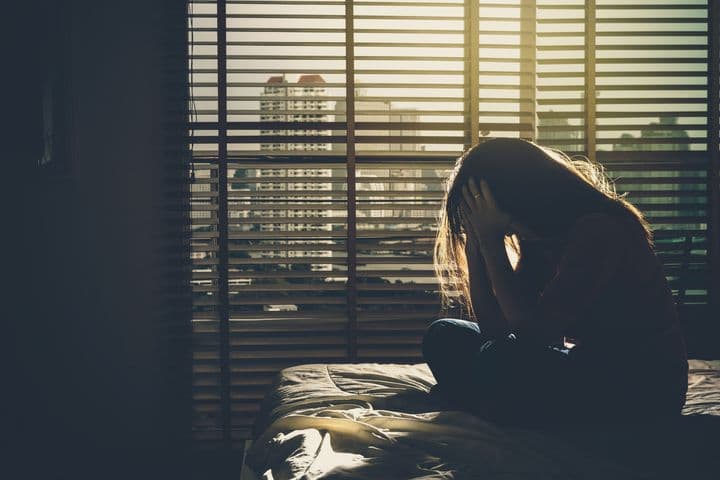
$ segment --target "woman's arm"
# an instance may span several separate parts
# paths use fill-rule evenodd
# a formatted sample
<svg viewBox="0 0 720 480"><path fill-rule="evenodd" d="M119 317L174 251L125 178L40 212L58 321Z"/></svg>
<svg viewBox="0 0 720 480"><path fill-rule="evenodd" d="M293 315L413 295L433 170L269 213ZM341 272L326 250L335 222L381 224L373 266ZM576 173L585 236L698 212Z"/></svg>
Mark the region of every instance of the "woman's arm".
<svg viewBox="0 0 720 480"><path fill-rule="evenodd" d="M611 281L621 262L629 245L632 227L615 216L599 213L589 214L577 220L568 235L567 244L556 268L556 273L537 298L525 292L518 278L513 271L504 249L504 235L510 228L511 219L497 207L487 184L483 181L481 194L472 180L463 191L464 200L473 214L472 228L477 239L495 297L510 327L521 335L546 344L557 339L568 326L582 318L598 299Z"/></svg>
<svg viewBox="0 0 720 480"><path fill-rule="evenodd" d="M466 215L474 221L469 222L487 273L487 277L502 315L509 329L522 335L534 338L544 343L553 338L553 333L544 330L543 323L538 321L534 302L523 289L508 258L505 247L505 235L511 222L510 217L498 208L486 183L481 181L482 192L471 178L463 192Z"/></svg>
<svg viewBox="0 0 720 480"><path fill-rule="evenodd" d="M471 239L466 243L465 252L467 261L470 287L470 299L475 318L479 325L481 330L494 337L506 334L510 329L496 298L492 291L491 283L486 272L483 255L477 242Z"/></svg>
<svg viewBox="0 0 720 480"><path fill-rule="evenodd" d="M533 303L519 283L518 277L513 270L506 253L504 240L504 236L488 236L480 239L480 252L487 270L487 274L495 298L509 329L524 335L528 335L544 342L554 337L548 332L543 332L540 324L535 317L534 307Z"/></svg>

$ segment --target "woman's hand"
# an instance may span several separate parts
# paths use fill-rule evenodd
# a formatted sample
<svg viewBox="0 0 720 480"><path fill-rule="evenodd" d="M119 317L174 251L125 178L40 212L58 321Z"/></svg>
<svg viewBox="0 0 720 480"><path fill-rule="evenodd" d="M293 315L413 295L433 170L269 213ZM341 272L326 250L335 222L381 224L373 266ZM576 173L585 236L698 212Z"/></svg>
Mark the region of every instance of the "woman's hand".
<svg viewBox="0 0 720 480"><path fill-rule="evenodd" d="M503 238L510 228L512 218L498 207L490 188L485 180L481 180L479 189L472 176L461 190L463 197L461 204L463 222L467 235L472 237L481 245L488 241L497 241Z"/></svg>
<svg viewBox="0 0 720 480"><path fill-rule="evenodd" d="M505 320L510 331L523 333L533 331L535 315L532 304L519 283L508 258L504 238L512 229L510 216L498 207L488 185L483 179L478 187L472 177L462 189L463 200L461 203L463 223L469 237L468 241L477 242L491 290L500 311L500 316Z"/></svg>

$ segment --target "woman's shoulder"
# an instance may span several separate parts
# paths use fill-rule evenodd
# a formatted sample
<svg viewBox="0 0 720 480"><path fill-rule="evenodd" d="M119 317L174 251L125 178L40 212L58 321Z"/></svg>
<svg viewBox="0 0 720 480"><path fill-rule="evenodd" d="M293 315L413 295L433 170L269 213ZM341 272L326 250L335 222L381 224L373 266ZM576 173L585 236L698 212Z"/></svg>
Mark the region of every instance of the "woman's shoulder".
<svg viewBox="0 0 720 480"><path fill-rule="evenodd" d="M617 235L621 237L631 233L635 233L642 230L640 222L629 215L624 215L619 213L597 212L592 212L580 216L574 223L571 229L572 233L583 233L605 237L612 235Z"/></svg>
<svg viewBox="0 0 720 480"><path fill-rule="evenodd" d="M568 235L568 241L579 241L598 245L605 249L620 249L624 250L634 245L639 247L647 244L644 232L639 221L627 215L603 212L591 212L578 218L573 225Z"/></svg>
<svg viewBox="0 0 720 480"><path fill-rule="evenodd" d="M574 226L576 228L584 228L605 229L603 228L613 229L622 228L628 224L628 218L619 214L606 212L591 212L580 216L576 220Z"/></svg>

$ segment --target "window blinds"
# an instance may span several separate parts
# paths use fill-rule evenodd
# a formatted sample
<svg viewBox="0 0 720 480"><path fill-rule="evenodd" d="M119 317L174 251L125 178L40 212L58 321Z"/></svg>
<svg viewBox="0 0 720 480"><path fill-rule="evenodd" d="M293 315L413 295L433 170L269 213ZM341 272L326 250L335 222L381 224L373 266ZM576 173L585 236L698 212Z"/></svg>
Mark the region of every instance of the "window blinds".
<svg viewBox="0 0 720 480"><path fill-rule="evenodd" d="M709 32L714 7L706 1L647 0L629 5L611 0L456 0L446 1L312 0L224 1L190 1L188 16L191 91L192 193L194 435L201 445L236 445L248 436L262 398L279 369L300 363L362 361L420 362L419 344L425 326L441 314L432 267L432 242L445 177L463 148L489 137L507 136L524 138L603 162L621 190L648 215L656 230L657 246L679 305L706 305L710 300L710 245L717 240L717 31Z"/></svg>

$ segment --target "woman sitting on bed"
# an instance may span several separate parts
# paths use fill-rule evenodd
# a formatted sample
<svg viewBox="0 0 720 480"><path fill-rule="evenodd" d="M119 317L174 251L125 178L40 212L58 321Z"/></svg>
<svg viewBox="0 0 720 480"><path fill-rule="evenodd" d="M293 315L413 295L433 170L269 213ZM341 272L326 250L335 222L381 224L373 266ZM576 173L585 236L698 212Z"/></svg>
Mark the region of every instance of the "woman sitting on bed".
<svg viewBox="0 0 720 480"><path fill-rule="evenodd" d="M493 139L473 147L460 158L448 180L435 247L435 264L446 308L455 298L475 322L445 317L430 324L423 341L423 354L437 381L432 393L454 406L468 409L498 421L524 424L535 423L650 418L678 414L684 405L687 386L687 357L673 299L654 249L648 224L636 208L616 194L598 167L524 140Z"/></svg>

